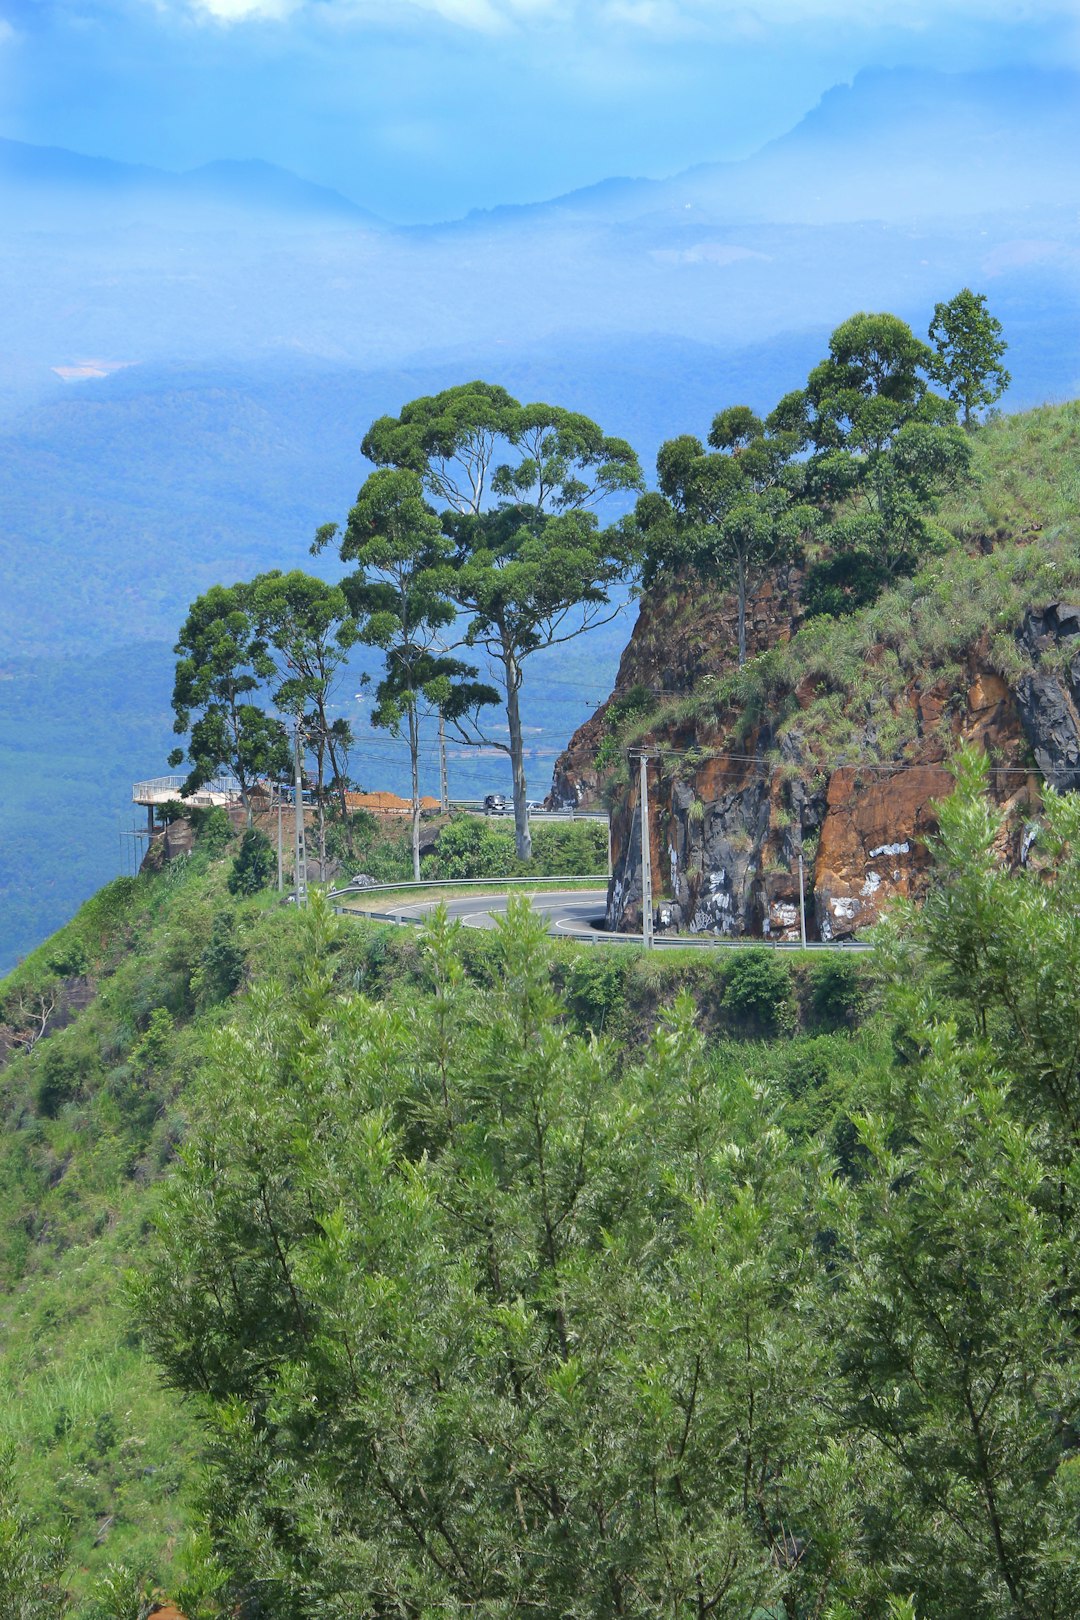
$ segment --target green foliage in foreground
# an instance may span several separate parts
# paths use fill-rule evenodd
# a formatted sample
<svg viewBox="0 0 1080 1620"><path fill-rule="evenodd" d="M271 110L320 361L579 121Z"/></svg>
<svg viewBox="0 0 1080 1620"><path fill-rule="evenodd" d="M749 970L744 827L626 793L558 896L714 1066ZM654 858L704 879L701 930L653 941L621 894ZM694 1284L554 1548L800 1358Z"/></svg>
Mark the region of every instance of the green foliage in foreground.
<svg viewBox="0 0 1080 1620"><path fill-rule="evenodd" d="M460 962L457 929L439 916L422 944L427 993L396 1004L336 992L334 920L317 906L307 915L300 984L252 991L245 1021L222 1032L202 1081L193 1138L160 1206L155 1250L131 1284L143 1330L170 1382L198 1401L213 1454L204 1507L219 1555L247 1614L289 1620L356 1614L721 1615L741 1620L916 1616L931 1620L1066 1620L1080 1610L1076 1436L1080 1398L1075 1292L1080 1201L1076 1164L1080 956L1080 799L1051 799L1039 868L1010 875L1000 867L982 770L969 762L959 793L943 808L938 890L922 916L903 914L881 945L891 1004L891 1051L860 1065L836 1091L834 1064L787 1066L786 1085L702 1041L686 994L663 1017L641 1059L566 1027L539 924L522 901L497 932L490 989L471 984ZM824 1111L802 1108L816 1088L826 1092ZM760 965L742 989L757 996Z"/></svg>
<svg viewBox="0 0 1080 1620"><path fill-rule="evenodd" d="M241 842L219 810L202 816L194 855L155 874L116 880L0 985L0 1025L32 1035L38 1011L69 991L79 994L64 1023L0 1068L0 1437L13 1441L16 1492L36 1537L67 1537L65 1576L75 1620L100 1620L105 1597L91 1595L99 1583L166 1590L193 1620L213 1612L218 1571L202 1541L191 1534L202 1436L192 1407L163 1388L121 1298L121 1271L142 1261L155 1185L170 1174L187 1131L197 1073L216 1030L246 1026L252 991L271 980L292 997L305 970L297 938L302 918L273 895L231 895L228 883ZM661 1008L683 987L692 992L703 1028L723 1040L731 1062L790 1094L808 1126L828 1131L847 1078L858 1067L866 1039L821 1035L761 1047L723 1004L727 952L707 961L691 953L596 952L554 944L547 969L571 1030L604 1029L632 1051L648 1041ZM430 974L414 932L356 921L345 926L333 955L335 987L350 996L358 983L407 1017L430 995ZM459 940L467 980L484 993L499 974L492 936L470 932ZM811 1006L816 961L794 964L785 995L795 998L807 1029L830 1027ZM544 838L596 836L594 823L542 827Z"/></svg>

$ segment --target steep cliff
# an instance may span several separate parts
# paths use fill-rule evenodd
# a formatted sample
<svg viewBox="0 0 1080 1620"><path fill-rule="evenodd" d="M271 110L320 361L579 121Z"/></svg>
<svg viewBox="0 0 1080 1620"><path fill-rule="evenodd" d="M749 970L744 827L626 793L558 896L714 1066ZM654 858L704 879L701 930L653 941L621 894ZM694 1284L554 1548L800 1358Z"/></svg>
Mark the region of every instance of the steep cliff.
<svg viewBox="0 0 1080 1620"><path fill-rule="evenodd" d="M1009 811L1008 859L1023 861L1044 787L1080 788L1080 477L1080 406L1074 404L999 421L978 433L974 483L943 517L953 538L914 578L899 581L868 608L841 620L802 617L798 568L767 582L753 600L751 658L741 671L734 667L734 608L729 599L705 601L697 584L646 595L611 700L578 732L557 765L552 796L563 803L604 798L612 808L614 868L608 903L608 926L631 931L641 927L641 837L635 752L649 753L649 828L655 919L658 928L798 940L803 912L808 938L840 939L873 922L893 897L923 895L938 801L953 785L949 761L965 743L987 751L993 792Z"/></svg>

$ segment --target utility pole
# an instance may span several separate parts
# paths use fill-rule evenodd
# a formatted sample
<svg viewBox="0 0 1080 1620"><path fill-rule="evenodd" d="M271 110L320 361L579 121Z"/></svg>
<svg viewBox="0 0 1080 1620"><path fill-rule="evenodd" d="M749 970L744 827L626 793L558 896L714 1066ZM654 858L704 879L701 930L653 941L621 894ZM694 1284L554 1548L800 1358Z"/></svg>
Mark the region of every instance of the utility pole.
<svg viewBox="0 0 1080 1620"><path fill-rule="evenodd" d="M277 793L278 797L277 812L277 885L279 894L283 893L284 880L283 861L283 790L279 782Z"/></svg>
<svg viewBox="0 0 1080 1620"><path fill-rule="evenodd" d="M802 947L805 951L807 945L805 911L803 838L802 803L800 798L798 861L800 903L799 908L801 941Z"/></svg>
<svg viewBox="0 0 1080 1620"><path fill-rule="evenodd" d="M642 922L643 944L646 949L651 949L653 945L651 842L649 827L647 770L649 757L642 753L639 757L640 777L639 811L640 819L642 890Z"/></svg>
<svg viewBox="0 0 1080 1620"><path fill-rule="evenodd" d="M447 757L444 713L441 704L438 710L438 726L440 773L440 795L442 812L448 815L450 808Z"/></svg>
<svg viewBox="0 0 1080 1620"><path fill-rule="evenodd" d="M294 769L295 821L294 854L295 865L294 878L294 892L297 905L305 905L307 900L307 878L303 791L303 759L300 720L297 716L294 734Z"/></svg>

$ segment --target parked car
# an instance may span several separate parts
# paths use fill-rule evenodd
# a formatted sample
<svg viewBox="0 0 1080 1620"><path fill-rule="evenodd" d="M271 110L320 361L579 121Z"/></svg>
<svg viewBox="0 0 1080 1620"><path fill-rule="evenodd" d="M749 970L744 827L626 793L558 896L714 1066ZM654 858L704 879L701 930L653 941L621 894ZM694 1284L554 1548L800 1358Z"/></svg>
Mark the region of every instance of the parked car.
<svg viewBox="0 0 1080 1620"><path fill-rule="evenodd" d="M506 799L503 793L489 793L484 800L484 813L489 814L504 814L506 810Z"/></svg>

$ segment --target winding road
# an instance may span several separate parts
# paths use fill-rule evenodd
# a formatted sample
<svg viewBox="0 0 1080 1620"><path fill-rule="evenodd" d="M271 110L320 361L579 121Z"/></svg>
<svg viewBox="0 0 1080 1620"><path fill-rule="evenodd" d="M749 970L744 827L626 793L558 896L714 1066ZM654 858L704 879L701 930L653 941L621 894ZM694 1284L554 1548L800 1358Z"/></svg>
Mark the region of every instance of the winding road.
<svg viewBox="0 0 1080 1620"><path fill-rule="evenodd" d="M526 894L534 910L547 917L549 934L588 944L641 944L641 934L609 933L602 928L608 891L601 888L585 890L580 889L517 891ZM451 917L472 928L491 929L496 918L506 914L510 894L472 892L459 896L439 896L413 900L380 899L373 895L366 902L360 893L341 909L377 920L406 924L421 924L442 901ZM654 935L653 949L739 947L769 943L756 939L734 939L707 934L668 936ZM813 942L806 947L811 950L840 949L866 950L872 947L854 942L842 945ZM781 945L774 941L774 948L801 950L799 943Z"/></svg>

